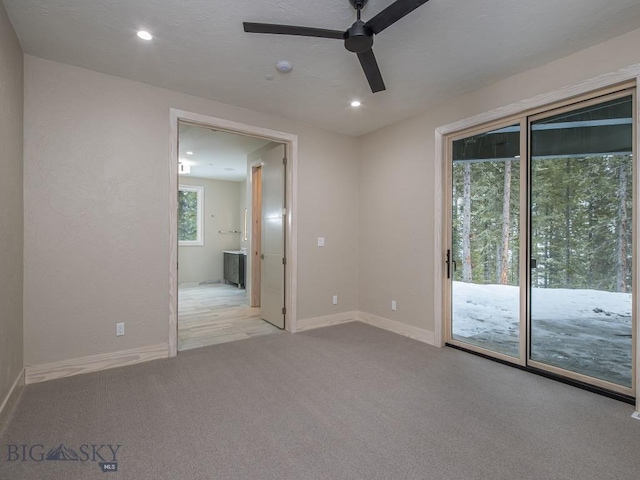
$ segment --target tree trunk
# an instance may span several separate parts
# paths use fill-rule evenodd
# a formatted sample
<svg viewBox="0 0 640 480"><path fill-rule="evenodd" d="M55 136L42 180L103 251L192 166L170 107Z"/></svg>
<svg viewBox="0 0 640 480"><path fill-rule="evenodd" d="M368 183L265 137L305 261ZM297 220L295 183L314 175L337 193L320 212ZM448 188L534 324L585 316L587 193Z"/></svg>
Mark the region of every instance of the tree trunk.
<svg viewBox="0 0 640 480"><path fill-rule="evenodd" d="M471 164L466 162L464 169L463 205L463 282L472 282L472 272L471 249L470 241L471 231Z"/></svg>
<svg viewBox="0 0 640 480"><path fill-rule="evenodd" d="M546 234L544 252L544 260L545 264L544 273L544 288L550 288L550 284L552 264L550 261L550 248L552 237L552 225L550 219L551 211L548 204L545 208L545 217L548 225Z"/></svg>
<svg viewBox="0 0 640 480"><path fill-rule="evenodd" d="M626 241L628 233L627 232L627 177L626 166L623 159L619 167L618 200L617 225L616 279L616 287L618 292L626 292L627 255Z"/></svg>
<svg viewBox="0 0 640 480"><path fill-rule="evenodd" d="M571 186L569 182L571 178L571 159L566 159L566 181L567 183L565 193L565 231L564 235L565 245L565 281L564 288L572 288L572 237L571 239L572 232L572 220L571 216L572 212L572 195Z"/></svg>
<svg viewBox="0 0 640 480"><path fill-rule="evenodd" d="M508 285L508 258L509 242L510 220L511 173L511 168L512 164L511 160L505 160L505 167L504 178L503 201L502 224L502 236L500 252L501 252L501 261L499 283L503 285Z"/></svg>

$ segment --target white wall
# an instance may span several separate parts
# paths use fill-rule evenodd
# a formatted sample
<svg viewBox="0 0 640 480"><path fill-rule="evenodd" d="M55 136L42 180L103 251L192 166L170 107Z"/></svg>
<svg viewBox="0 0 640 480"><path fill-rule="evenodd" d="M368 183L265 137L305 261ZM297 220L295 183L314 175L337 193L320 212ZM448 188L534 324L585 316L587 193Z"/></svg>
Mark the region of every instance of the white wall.
<svg viewBox="0 0 640 480"><path fill-rule="evenodd" d="M299 135L298 318L302 319L356 309L357 296L357 241L358 181L358 139L325 131L296 122L42 59L25 56L25 112L25 364L34 365L168 342L169 294L169 191L170 134L169 108L175 108ZM319 232L326 236L329 247L321 250L314 245ZM115 322L126 322L126 336L115 337ZM338 306L331 305L331 293L338 293L343 301Z"/></svg>
<svg viewBox="0 0 640 480"><path fill-rule="evenodd" d="M240 182L216 180L193 177L179 176L179 183L185 185L195 185L204 187L204 209L203 213L204 231L204 246L178 246L178 279L179 283L206 282L218 282L223 280L223 250L238 250L240 246L241 234L220 234L218 231L241 230L240 201Z"/></svg>
<svg viewBox="0 0 640 480"><path fill-rule="evenodd" d="M462 96L415 117L380 130L360 138L360 173L359 274L359 310L430 331L434 331L434 262L442 260L434 257L435 216L434 175L435 155L434 132L437 127L444 125L586 80L640 62L640 29L585 50ZM392 299L397 300L397 311L391 311L390 304Z"/></svg>
<svg viewBox="0 0 640 480"><path fill-rule="evenodd" d="M23 367L23 97L23 53L3 6L0 1L0 408Z"/></svg>

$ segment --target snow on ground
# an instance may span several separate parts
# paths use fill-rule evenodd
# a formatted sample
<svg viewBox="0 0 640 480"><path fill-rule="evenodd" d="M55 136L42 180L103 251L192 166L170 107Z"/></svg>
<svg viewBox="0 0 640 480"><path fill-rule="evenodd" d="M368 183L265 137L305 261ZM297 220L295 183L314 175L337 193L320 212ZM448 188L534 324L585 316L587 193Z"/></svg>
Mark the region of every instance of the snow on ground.
<svg viewBox="0 0 640 480"><path fill-rule="evenodd" d="M631 294L580 289L552 289L534 288L531 293L532 341L531 359L626 386L631 386L632 344ZM460 340L513 356L518 356L519 320L519 286L482 285L453 281L453 337Z"/></svg>

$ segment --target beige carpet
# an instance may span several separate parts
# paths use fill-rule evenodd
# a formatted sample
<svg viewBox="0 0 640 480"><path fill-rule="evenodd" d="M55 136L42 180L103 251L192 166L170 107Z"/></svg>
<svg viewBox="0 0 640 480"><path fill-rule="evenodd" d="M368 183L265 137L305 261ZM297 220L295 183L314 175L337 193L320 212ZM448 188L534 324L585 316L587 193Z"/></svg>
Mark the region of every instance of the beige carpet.
<svg viewBox="0 0 640 480"><path fill-rule="evenodd" d="M176 358L28 386L0 441L0 479L243 479L301 480L306 479L469 479L542 480L551 479L636 480L640 474L640 421L631 419L632 406L451 349L439 349L357 322L296 334L271 335L184 352ZM102 445L122 445L117 452L117 473L100 473L99 460L7 461L8 444L34 446L56 458L81 457ZM112 460L107 446L99 451L105 460Z"/></svg>

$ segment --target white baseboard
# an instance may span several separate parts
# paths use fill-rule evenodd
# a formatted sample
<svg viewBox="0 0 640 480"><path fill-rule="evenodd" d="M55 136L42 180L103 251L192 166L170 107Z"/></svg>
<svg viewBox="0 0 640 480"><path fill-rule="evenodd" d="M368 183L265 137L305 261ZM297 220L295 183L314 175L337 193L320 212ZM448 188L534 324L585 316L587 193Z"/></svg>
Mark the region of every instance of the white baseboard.
<svg viewBox="0 0 640 480"><path fill-rule="evenodd" d="M13 383L7 394L0 405L0 432L6 423L9 414L17 403L25 383L25 369L23 368Z"/></svg>
<svg viewBox="0 0 640 480"><path fill-rule="evenodd" d="M383 329L432 345L437 346L435 340L434 332L412 326L393 320L363 312L358 312L358 320L364 323Z"/></svg>
<svg viewBox="0 0 640 480"><path fill-rule="evenodd" d="M297 322L297 327L296 331L298 332L340 324L358 320L359 312L355 311L346 312L330 315L299 320Z"/></svg>
<svg viewBox="0 0 640 480"><path fill-rule="evenodd" d="M30 384L87 373L95 372L112 368L131 365L161 358L168 358L169 354L168 344L166 343L122 351L66 360L42 365L26 366L25 371L25 380L26 384Z"/></svg>

